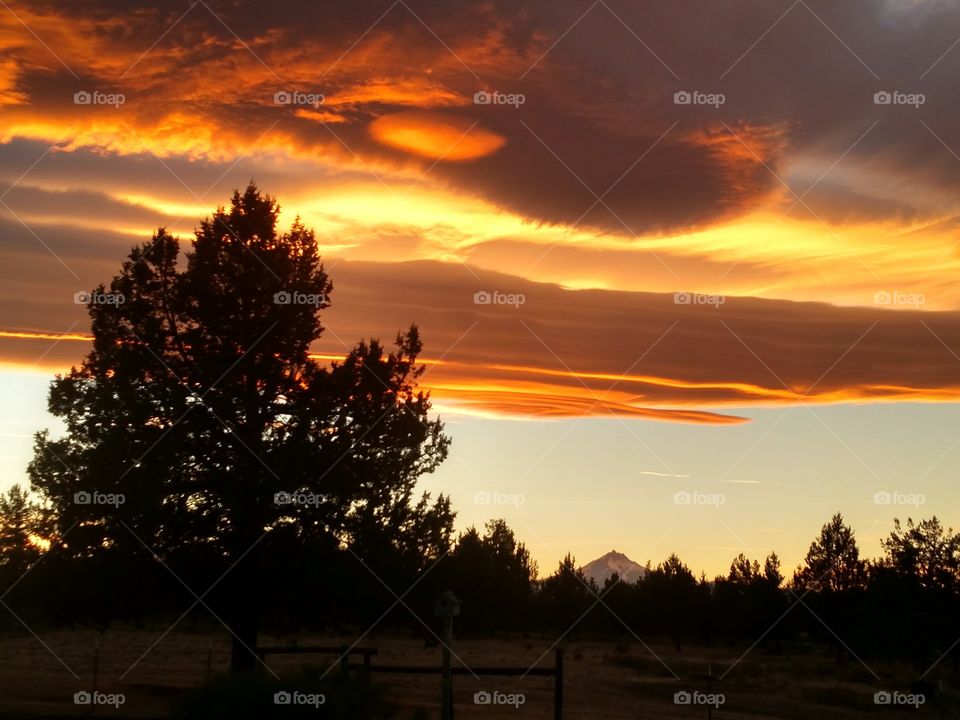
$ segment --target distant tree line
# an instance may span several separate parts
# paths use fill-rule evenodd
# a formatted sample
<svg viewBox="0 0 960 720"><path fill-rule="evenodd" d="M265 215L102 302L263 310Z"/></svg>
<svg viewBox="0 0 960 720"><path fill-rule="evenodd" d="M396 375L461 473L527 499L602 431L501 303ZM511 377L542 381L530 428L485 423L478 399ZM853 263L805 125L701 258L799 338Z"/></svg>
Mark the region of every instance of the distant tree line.
<svg viewBox="0 0 960 720"><path fill-rule="evenodd" d="M822 528L791 578L785 578L776 552L761 561L738 554L726 575L697 577L674 553L655 567L648 562L644 576L628 583L613 575L601 585L586 577L568 553L553 573L541 578L529 551L503 520L492 520L481 530L471 527L454 539L446 532L427 560L414 549L364 553L335 543L312 539L271 546L262 587L263 628L271 633L290 634L304 631L363 632L377 620L374 630L412 632L429 639L434 626L432 603L441 590L452 589L464 605L456 622L458 635L544 634L670 641L680 650L687 644L757 643L775 653L794 643L813 643L846 657L852 651L859 656L908 661L922 669L945 657L956 673L959 655L953 645L960 636L960 536L937 519L896 521L882 544L882 557L863 560L853 531L837 513ZM124 553L107 546L79 557L58 549L49 504L16 485L0 497L0 587L13 589L5 600L30 624L89 624L103 629L115 622L139 623L179 615L196 600L171 574L171 569L193 587L205 588L212 582L209 562L181 562L169 569L143 553ZM198 606L183 627L208 629L213 618ZM228 600L215 588L203 601L214 611ZM0 626L16 630L16 621L10 616Z"/></svg>

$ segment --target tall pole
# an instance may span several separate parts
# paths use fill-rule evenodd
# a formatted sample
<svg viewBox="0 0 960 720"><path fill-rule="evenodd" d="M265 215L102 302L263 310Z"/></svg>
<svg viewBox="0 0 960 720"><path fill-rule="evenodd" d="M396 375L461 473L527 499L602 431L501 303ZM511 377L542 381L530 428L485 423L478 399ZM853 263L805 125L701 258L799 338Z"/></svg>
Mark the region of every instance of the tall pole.
<svg viewBox="0 0 960 720"><path fill-rule="evenodd" d="M441 708L441 716L442 720L453 720L453 694L451 660L451 653L450 649L452 642L453 615L443 617L443 639L442 658L443 674Z"/></svg>
<svg viewBox="0 0 960 720"><path fill-rule="evenodd" d="M450 591L444 591L434 605L434 615L442 619L442 676L441 699L441 720L453 720L453 692L451 658L451 652L453 633L453 617L459 614L460 600Z"/></svg>

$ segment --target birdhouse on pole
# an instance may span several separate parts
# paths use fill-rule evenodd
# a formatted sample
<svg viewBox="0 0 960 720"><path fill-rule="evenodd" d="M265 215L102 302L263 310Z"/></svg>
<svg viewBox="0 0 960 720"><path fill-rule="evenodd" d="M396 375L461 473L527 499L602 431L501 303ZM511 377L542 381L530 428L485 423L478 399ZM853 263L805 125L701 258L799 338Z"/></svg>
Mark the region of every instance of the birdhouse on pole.
<svg viewBox="0 0 960 720"><path fill-rule="evenodd" d="M441 618L454 617L460 614L461 601L453 592L448 590L443 592L434 603L434 611L436 616Z"/></svg>

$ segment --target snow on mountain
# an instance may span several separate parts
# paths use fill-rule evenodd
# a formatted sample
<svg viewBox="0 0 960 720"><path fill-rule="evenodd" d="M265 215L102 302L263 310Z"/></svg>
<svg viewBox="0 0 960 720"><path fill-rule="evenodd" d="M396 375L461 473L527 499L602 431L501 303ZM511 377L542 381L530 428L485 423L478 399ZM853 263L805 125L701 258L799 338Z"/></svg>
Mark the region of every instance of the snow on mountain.
<svg viewBox="0 0 960 720"><path fill-rule="evenodd" d="M644 566L635 562L622 553L614 550L584 565L581 569L585 576L594 579L601 587L609 577L615 573L620 577L621 581L631 583L644 576L646 572Z"/></svg>

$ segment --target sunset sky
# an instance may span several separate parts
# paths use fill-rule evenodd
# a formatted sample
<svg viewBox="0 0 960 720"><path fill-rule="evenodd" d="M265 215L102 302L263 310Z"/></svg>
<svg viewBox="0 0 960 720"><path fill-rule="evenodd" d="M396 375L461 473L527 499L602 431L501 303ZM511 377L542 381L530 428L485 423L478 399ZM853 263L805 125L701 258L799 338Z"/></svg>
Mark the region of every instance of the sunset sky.
<svg viewBox="0 0 960 720"><path fill-rule="evenodd" d="M269 7L237 0L89 0L84 3L0 0L0 393L0 487L24 481L33 431L58 425L45 411L48 382L89 351L89 321L74 294L110 280L128 251L162 225L188 241L197 222L252 179L281 202L284 227L298 215L315 230L335 289L317 354L330 360L362 337L390 338L414 321L422 329L427 385L454 441L449 460L422 486L452 494L460 528L503 515L548 573L569 549L583 563L614 548L643 563L676 551L696 572L721 573L738 552L760 557L775 548L791 571L824 521L841 510L871 556L896 517L938 515L947 525L960 525L960 251L960 98L960 19L955 0L710 0L631 2L623 0L270 2Z"/></svg>

